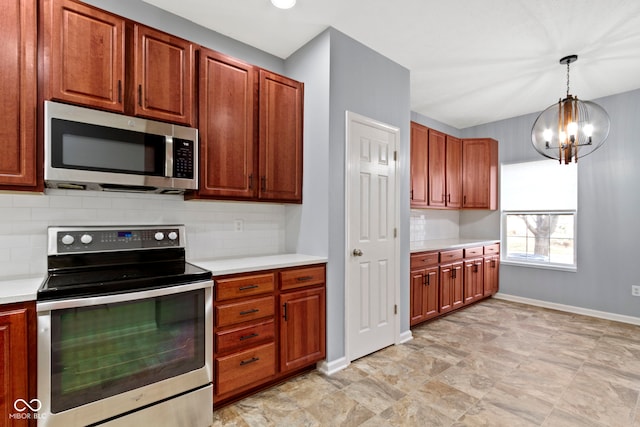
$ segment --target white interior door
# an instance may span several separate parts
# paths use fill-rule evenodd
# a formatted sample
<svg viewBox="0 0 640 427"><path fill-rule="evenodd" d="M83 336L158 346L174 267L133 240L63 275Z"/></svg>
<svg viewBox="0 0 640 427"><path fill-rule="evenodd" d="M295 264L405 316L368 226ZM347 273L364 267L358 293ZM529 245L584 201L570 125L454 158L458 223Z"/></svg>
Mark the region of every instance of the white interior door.
<svg viewBox="0 0 640 427"><path fill-rule="evenodd" d="M351 361L397 342L397 327L396 302L399 295L398 251L396 233L397 210L396 163L394 156L399 138L399 129L347 111L346 231L347 235L346 274L346 344L347 358Z"/></svg>

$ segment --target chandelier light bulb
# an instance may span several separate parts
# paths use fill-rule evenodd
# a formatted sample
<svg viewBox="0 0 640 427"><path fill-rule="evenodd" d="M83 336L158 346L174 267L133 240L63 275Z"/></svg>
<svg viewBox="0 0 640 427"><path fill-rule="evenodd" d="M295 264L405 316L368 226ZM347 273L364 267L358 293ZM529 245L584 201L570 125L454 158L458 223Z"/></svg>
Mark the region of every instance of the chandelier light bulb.
<svg viewBox="0 0 640 427"><path fill-rule="evenodd" d="M575 139L578 130L578 126L576 122L570 122L567 126L567 134L568 132L570 138L573 139Z"/></svg>
<svg viewBox="0 0 640 427"><path fill-rule="evenodd" d="M276 7L282 9L289 9L291 8L296 4L296 0L271 0L271 3Z"/></svg>
<svg viewBox="0 0 640 427"><path fill-rule="evenodd" d="M548 128L546 129L545 129L543 133L543 137L546 143L548 143L551 141L553 134L552 130Z"/></svg>
<svg viewBox="0 0 640 427"><path fill-rule="evenodd" d="M592 124L588 123L583 127L583 131L586 137L591 138L593 134L594 128Z"/></svg>

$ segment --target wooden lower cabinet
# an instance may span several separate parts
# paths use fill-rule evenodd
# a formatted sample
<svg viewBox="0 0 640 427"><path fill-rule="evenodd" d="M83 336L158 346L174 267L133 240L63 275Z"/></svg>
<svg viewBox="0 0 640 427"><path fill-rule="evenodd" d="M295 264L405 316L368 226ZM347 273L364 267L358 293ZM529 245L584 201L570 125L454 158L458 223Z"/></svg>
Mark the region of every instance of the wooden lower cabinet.
<svg viewBox="0 0 640 427"><path fill-rule="evenodd" d="M440 313L442 314L460 307L464 304L463 285L463 262L461 261L440 265Z"/></svg>
<svg viewBox="0 0 640 427"><path fill-rule="evenodd" d="M325 264L226 276L214 277L214 406L218 408L305 370L314 368L316 362L326 358L326 329Z"/></svg>
<svg viewBox="0 0 640 427"><path fill-rule="evenodd" d="M325 358L325 340L318 338L325 335L325 291L323 287L317 287L312 289L289 292L284 293L280 295L280 372L286 372L312 364Z"/></svg>
<svg viewBox="0 0 640 427"><path fill-rule="evenodd" d="M0 395L0 412L4 418L0 421L0 425L9 427L35 425L35 416L31 413L31 419L23 418L24 414L14 410L14 402L18 399L29 401L37 397L36 382L36 325L35 302L27 303L10 304L0 306L0 361L0 385L2 389ZM16 414L15 418L10 416Z"/></svg>
<svg viewBox="0 0 640 427"><path fill-rule="evenodd" d="M484 294L483 284L484 280L483 270L484 262L484 258L475 258L477 259L465 260L464 265L464 303L467 304L483 298Z"/></svg>
<svg viewBox="0 0 640 427"><path fill-rule="evenodd" d="M483 296L490 296L498 292L499 286L499 269L500 257L501 256L497 255L484 256L484 277Z"/></svg>
<svg viewBox="0 0 640 427"><path fill-rule="evenodd" d="M499 262L499 243L495 244L462 249L423 252L411 254L410 261L410 325L413 326L487 297L489 297L498 292Z"/></svg>
<svg viewBox="0 0 640 427"><path fill-rule="evenodd" d="M411 273L410 271L411 284L410 288L411 294L411 305L410 324L415 325L438 315L439 313L439 281L438 252L428 254L411 256Z"/></svg>

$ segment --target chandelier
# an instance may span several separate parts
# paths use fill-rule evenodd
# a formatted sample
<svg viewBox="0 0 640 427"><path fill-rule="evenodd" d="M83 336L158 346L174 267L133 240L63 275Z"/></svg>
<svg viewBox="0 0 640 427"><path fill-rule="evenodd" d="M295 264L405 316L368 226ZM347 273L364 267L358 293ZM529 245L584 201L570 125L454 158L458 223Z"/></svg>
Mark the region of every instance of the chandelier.
<svg viewBox="0 0 640 427"><path fill-rule="evenodd" d="M561 65L567 64L567 91L566 98L559 99L558 103L550 106L537 117L531 132L532 143L535 149L544 156L553 159L557 159L561 163L569 164L574 159L576 163L579 157L586 156L602 146L608 136L610 125L610 119L605 110L596 103L589 101L582 101L569 93L569 66L578 59L577 55L570 55L559 60Z"/></svg>

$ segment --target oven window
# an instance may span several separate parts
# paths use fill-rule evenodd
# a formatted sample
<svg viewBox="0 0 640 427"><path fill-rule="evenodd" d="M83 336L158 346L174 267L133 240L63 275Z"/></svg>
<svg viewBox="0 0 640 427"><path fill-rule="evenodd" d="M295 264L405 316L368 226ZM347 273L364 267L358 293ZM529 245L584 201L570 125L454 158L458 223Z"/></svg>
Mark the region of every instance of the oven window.
<svg viewBox="0 0 640 427"><path fill-rule="evenodd" d="M164 176L166 152L164 136L57 119L52 119L52 151L51 156L52 166L58 168L74 169L156 176Z"/></svg>
<svg viewBox="0 0 640 427"><path fill-rule="evenodd" d="M205 363L205 324L204 289L135 301L95 306L51 311L52 340L51 405L53 414L185 373L202 367Z"/></svg>

